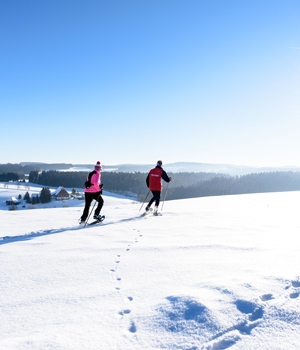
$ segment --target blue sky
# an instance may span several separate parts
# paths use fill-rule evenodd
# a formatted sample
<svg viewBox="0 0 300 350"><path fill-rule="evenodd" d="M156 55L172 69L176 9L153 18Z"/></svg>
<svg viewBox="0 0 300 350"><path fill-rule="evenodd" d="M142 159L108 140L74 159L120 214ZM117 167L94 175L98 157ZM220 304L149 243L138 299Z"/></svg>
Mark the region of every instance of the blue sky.
<svg viewBox="0 0 300 350"><path fill-rule="evenodd" d="M155 163L160 158L166 163L182 161L247 165L300 165L300 2L296 0L117 0L99 0L12 0L0 2L0 82L1 150L0 163L17 163L25 161L76 163L93 163L98 160L107 165L127 163Z"/></svg>

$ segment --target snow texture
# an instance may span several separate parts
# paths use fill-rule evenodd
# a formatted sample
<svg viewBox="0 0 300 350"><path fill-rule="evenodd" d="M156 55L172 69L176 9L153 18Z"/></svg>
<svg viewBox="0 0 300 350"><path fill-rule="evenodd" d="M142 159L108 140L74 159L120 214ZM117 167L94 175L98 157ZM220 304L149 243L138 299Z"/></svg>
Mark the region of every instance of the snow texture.
<svg viewBox="0 0 300 350"><path fill-rule="evenodd" d="M161 216L140 216L141 203L105 194L102 214L107 216L103 223L83 228L77 224L83 209L84 202L77 199L37 206L34 211L19 204L19 210L9 211L4 201L26 190L10 183L7 187L0 187L0 218L1 222L0 243L1 320L0 325L0 349L37 350L93 349L152 350L156 349L191 350L252 349L291 350L300 348L300 270L299 213L300 193L296 192L225 196L169 201L165 202ZM35 189L30 185L30 193Z"/></svg>

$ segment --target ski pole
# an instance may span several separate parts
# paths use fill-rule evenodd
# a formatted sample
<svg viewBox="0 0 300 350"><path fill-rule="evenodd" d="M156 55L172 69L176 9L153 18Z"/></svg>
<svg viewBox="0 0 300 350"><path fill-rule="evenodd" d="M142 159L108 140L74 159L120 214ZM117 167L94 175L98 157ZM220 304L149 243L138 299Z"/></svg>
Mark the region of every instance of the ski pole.
<svg viewBox="0 0 300 350"><path fill-rule="evenodd" d="M145 198L144 199L142 204L138 212L140 212L140 211L142 208L150 192L150 190L149 190Z"/></svg>
<svg viewBox="0 0 300 350"><path fill-rule="evenodd" d="M169 184L168 182L167 185L164 198L163 201L161 209L162 212L164 204L164 203L166 199L167 192Z"/></svg>
<svg viewBox="0 0 300 350"><path fill-rule="evenodd" d="M90 217L91 213L92 213L97 202L98 201L95 201L91 211L90 212L87 219L86 220L84 226L85 227Z"/></svg>

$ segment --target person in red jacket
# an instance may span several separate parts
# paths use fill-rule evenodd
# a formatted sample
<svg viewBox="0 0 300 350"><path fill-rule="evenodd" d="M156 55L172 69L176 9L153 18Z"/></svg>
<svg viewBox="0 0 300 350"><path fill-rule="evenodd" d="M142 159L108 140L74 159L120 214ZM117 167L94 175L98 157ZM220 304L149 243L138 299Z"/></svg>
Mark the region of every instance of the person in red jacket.
<svg viewBox="0 0 300 350"><path fill-rule="evenodd" d="M156 167L150 170L146 179L146 183L148 188L152 192L153 196L146 207L146 211L149 211L152 204L155 200L154 213L155 215L157 212L160 201L160 197L162 188L162 183L161 179L168 183L171 181L171 177L169 177L162 167L162 162L160 159L157 163Z"/></svg>
<svg viewBox="0 0 300 350"><path fill-rule="evenodd" d="M101 195L102 193L102 189L103 185L101 183L101 172L102 168L99 160L95 166L93 171L87 176L86 187L84 190L85 196L85 205L83 213L80 219L80 224L85 223L89 213L90 206L93 200L95 200L99 203L95 210L93 218L96 220L102 221L101 220L100 212L103 206L104 201Z"/></svg>

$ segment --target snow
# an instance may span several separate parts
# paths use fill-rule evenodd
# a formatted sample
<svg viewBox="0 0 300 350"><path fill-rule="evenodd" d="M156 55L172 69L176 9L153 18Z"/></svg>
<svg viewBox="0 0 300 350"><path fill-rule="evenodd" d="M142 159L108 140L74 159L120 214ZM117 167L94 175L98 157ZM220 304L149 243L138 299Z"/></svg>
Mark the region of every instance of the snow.
<svg viewBox="0 0 300 350"><path fill-rule="evenodd" d="M1 204L0 213L1 226L0 239L1 288L0 299L1 316L0 329L0 349L90 349L138 349L181 349L188 350L252 349L292 350L300 348L300 297L299 210L300 192L288 192L199 198L164 202L162 216L139 217L141 204L132 200L105 194L102 214L106 215L105 222L82 229L77 223L83 209L84 201L72 200L28 210L21 205L19 210L9 211L7 206ZM1 203L9 197L18 195L20 190L9 184L8 188L0 188Z"/></svg>

